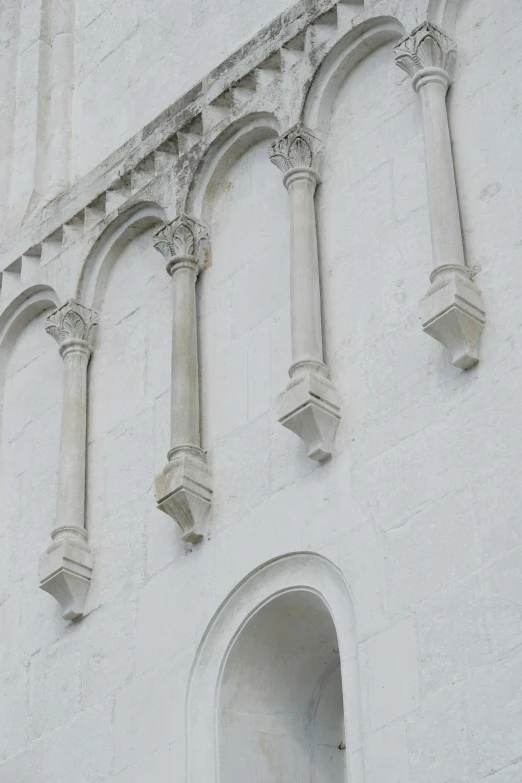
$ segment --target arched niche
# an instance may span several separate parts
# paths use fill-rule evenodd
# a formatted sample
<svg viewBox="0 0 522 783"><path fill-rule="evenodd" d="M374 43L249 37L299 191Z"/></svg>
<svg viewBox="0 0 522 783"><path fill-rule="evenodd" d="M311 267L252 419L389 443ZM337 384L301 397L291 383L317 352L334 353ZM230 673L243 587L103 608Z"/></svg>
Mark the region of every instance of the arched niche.
<svg viewBox="0 0 522 783"><path fill-rule="evenodd" d="M280 129L279 122L274 115L267 113L258 113L241 118L213 141L207 149L199 166L195 173L188 191L187 200L187 212L210 225L214 203L225 183L228 172L237 161L251 148L263 140L275 138L279 135Z"/></svg>
<svg viewBox="0 0 522 783"><path fill-rule="evenodd" d="M388 41L399 40L405 33L403 25L394 17L377 17L362 23L351 30L335 45L322 62L314 77L306 97L303 112L303 120L305 125L326 135L329 129L334 104L342 84L348 75L360 61Z"/></svg>
<svg viewBox="0 0 522 783"><path fill-rule="evenodd" d="M143 203L134 206L114 219L99 237L90 251L84 263L76 291L76 298L85 305L98 310L102 309L104 293L113 267L121 252L122 248L134 238L149 228L164 223L166 219L164 210L158 205L154 203Z"/></svg>
<svg viewBox="0 0 522 783"><path fill-rule="evenodd" d="M231 783L248 777L257 781L309 781L334 783L360 779L364 773L359 678L353 605L349 590L339 569L322 556L309 553L294 553L267 563L246 578L225 601L209 625L195 659L187 695L187 783L205 780L209 783Z"/></svg>
<svg viewBox="0 0 522 783"><path fill-rule="evenodd" d="M214 455L214 509L226 508L234 464L222 456L227 445L220 441L240 426L254 421L252 437L268 438L268 416L273 402L284 383L270 374L273 353L274 319L289 303L289 241L288 200L280 172L270 162L268 151L270 143L280 132L278 119L270 113L257 113L242 119L215 139L209 147L195 175L187 197L186 211L205 223L210 229L212 263L198 278L199 351L201 402L201 431L203 448L212 448ZM276 392L270 388L271 381L278 387ZM286 349L285 337L278 341Z"/></svg>

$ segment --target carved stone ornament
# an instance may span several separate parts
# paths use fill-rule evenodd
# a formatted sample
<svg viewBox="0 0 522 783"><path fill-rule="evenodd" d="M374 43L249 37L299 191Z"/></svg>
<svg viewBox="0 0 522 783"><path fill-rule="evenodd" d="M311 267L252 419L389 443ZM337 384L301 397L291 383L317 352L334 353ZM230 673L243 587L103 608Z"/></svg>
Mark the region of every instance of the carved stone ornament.
<svg viewBox="0 0 522 783"><path fill-rule="evenodd" d="M52 543L40 558L39 569L39 587L56 599L62 608L62 616L65 620L74 621L82 617L91 580L93 565L93 557L88 544L85 530L73 528L59 528L52 533Z"/></svg>
<svg viewBox="0 0 522 783"><path fill-rule="evenodd" d="M463 266L447 265L434 270L431 275L431 285L425 297L421 300L420 311L423 330L447 348L449 352L454 366L464 370L474 366L479 360L479 343L481 334L485 324L485 306L482 294L472 279L469 269Z"/></svg>
<svg viewBox="0 0 522 783"><path fill-rule="evenodd" d="M187 446L172 450L168 464L162 473L156 477L155 484L156 497L159 509L175 520L181 529L182 539L187 549L202 540L207 531L209 514L212 500L212 477L203 452L197 447Z"/></svg>
<svg viewBox="0 0 522 783"><path fill-rule="evenodd" d="M320 138L301 124L297 124L277 139L270 145L269 152L270 159L284 174L293 169L303 168L316 169L318 165L318 158L321 148Z"/></svg>
<svg viewBox="0 0 522 783"><path fill-rule="evenodd" d="M174 221L165 225L153 235L153 245L163 256L169 265L173 258L194 256L201 264L205 246L209 241L209 232L207 227L183 213L176 217Z"/></svg>
<svg viewBox="0 0 522 783"><path fill-rule="evenodd" d="M341 416L339 396L328 377L312 372L307 372L302 376L292 381L284 392L280 395L278 405L278 419L281 424L296 434L306 444L308 457L313 460L321 462L329 458L333 452L334 440Z"/></svg>
<svg viewBox="0 0 522 783"><path fill-rule="evenodd" d="M413 78L420 71L427 68L438 68L449 73L453 67L456 55L456 43L441 29L430 22L425 22L413 30L411 34L403 38L394 48L396 64Z"/></svg>
<svg viewBox="0 0 522 783"><path fill-rule="evenodd" d="M56 341L60 346L67 341L72 340L81 340L91 346L96 328L99 322L98 316L96 312L86 307L73 299L71 299L48 316L45 323L45 329Z"/></svg>

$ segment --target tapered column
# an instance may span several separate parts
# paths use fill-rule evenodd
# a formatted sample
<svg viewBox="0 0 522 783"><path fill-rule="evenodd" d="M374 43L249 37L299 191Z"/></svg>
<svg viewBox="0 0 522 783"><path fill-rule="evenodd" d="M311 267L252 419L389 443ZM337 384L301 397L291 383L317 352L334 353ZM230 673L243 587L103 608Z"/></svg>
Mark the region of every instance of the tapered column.
<svg viewBox="0 0 522 783"><path fill-rule="evenodd" d="M46 318L46 330L59 343L59 351L64 363L64 374L56 526L52 534L52 543L40 559L40 587L51 594L61 604L63 617L68 620L75 620L82 616L92 574L93 558L89 548L85 526L85 503L87 415L87 369L92 350L92 343L97 322L97 314L73 300L69 301Z"/></svg>
<svg viewBox="0 0 522 783"><path fill-rule="evenodd" d="M307 129L300 125L290 129L270 146L270 159L284 173L283 182L290 195L291 231L290 265L291 273L291 317L292 363L289 371L290 383L279 399L279 422L297 434L306 443L309 458L321 461L329 457L332 452L334 439L340 418L339 398L329 378L328 369L323 360L320 282L314 194L318 183L317 162L319 151L319 139Z"/></svg>
<svg viewBox="0 0 522 783"><path fill-rule="evenodd" d="M413 87L420 97L422 106L425 142L425 152L434 268L431 274L431 285L421 304L421 315L423 330L448 348L455 367L467 369L479 360L479 340L485 321L484 303L480 291L473 281L465 260L446 102L446 95L450 82L450 73L456 54L456 45L441 29L426 21L395 47L396 64L411 76Z"/></svg>
<svg viewBox="0 0 522 783"><path fill-rule="evenodd" d="M179 524L185 544L189 546L201 540L206 532L212 496L211 477L205 454L201 448L200 435L199 382L197 335L196 282L208 240L208 233L205 227L187 215L181 215L154 235L154 246L165 256L167 272L172 276L173 311L171 405L171 446L168 456L168 463L162 474L156 478L156 494L158 508L170 516Z"/></svg>

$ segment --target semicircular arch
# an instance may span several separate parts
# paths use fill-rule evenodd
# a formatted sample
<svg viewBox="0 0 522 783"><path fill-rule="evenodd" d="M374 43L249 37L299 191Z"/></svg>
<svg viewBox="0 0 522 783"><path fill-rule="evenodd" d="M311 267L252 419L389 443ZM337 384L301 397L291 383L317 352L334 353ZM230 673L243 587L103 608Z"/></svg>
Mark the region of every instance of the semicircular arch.
<svg viewBox="0 0 522 783"><path fill-rule="evenodd" d="M76 297L82 304L97 310L101 310L104 294L111 271L122 248L138 235L152 226L163 224L166 220L165 212L162 207L152 201L136 205L115 218L106 228L96 241L85 259L76 291Z"/></svg>
<svg viewBox="0 0 522 783"><path fill-rule="evenodd" d="M54 289L45 285L35 285L24 290L13 300L0 316L0 432L3 409L4 372L12 350L20 333L33 319L48 310L54 309L60 304L58 296Z"/></svg>
<svg viewBox="0 0 522 783"><path fill-rule="evenodd" d="M355 27L338 41L319 66L312 80L305 99L302 114L303 124L326 135L330 125L335 99L343 82L356 65L368 55L387 42L400 39L405 33L403 25L393 17L377 17L366 21Z"/></svg>
<svg viewBox="0 0 522 783"><path fill-rule="evenodd" d="M270 138L276 138L280 132L280 124L277 118L273 114L261 112L243 117L214 139L205 152L189 186L186 201L187 211L210 225L215 198L220 192L228 172L235 163L251 148L260 142Z"/></svg>

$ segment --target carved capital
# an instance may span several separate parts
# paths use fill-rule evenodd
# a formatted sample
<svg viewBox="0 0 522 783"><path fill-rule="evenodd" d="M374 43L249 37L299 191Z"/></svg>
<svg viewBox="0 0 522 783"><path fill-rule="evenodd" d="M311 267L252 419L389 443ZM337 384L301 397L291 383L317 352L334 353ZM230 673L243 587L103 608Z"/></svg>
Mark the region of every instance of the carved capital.
<svg viewBox="0 0 522 783"><path fill-rule="evenodd" d="M153 235L153 242L155 249L162 254L167 263L167 271L171 271L174 259L192 257L197 261L199 266L203 265L209 241L209 232L207 227L196 220L184 214L180 214L174 221L165 225Z"/></svg>
<svg viewBox="0 0 522 783"><path fill-rule="evenodd" d="M321 143L318 136L301 124L297 124L277 139L270 145L269 154L270 160L285 174L293 169L307 168L315 171L319 165L318 159L321 152Z"/></svg>
<svg viewBox="0 0 522 783"><path fill-rule="evenodd" d="M70 299L46 318L45 329L56 341L62 350L70 341L78 341L86 344L91 351L96 327L99 322L98 314L74 300Z"/></svg>
<svg viewBox="0 0 522 783"><path fill-rule="evenodd" d="M394 48L396 64L413 78L421 71L428 68L437 68L449 73L453 67L456 56L456 43L441 29L430 22L425 22L413 30L411 34L403 38Z"/></svg>

